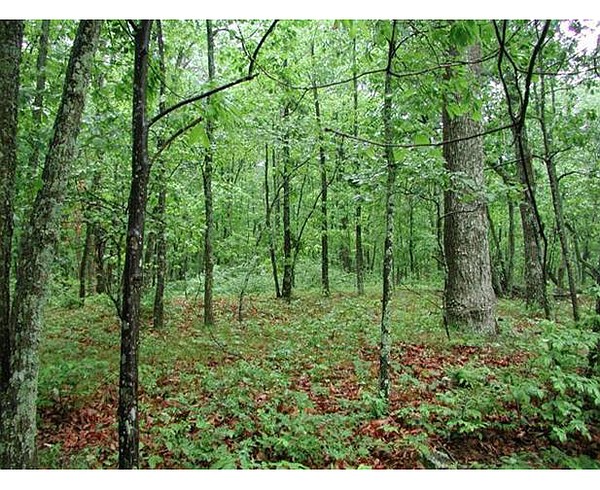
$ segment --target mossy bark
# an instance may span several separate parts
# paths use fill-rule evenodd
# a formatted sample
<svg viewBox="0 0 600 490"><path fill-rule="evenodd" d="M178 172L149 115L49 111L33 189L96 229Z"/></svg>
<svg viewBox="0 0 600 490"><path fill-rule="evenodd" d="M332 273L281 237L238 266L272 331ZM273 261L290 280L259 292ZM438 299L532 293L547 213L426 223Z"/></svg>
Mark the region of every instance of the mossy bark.
<svg viewBox="0 0 600 490"><path fill-rule="evenodd" d="M388 43L388 57L384 88L383 121L385 141L386 145L384 155L386 165L387 179L385 189L385 233L383 257L383 269L382 310L379 361L379 394L387 407L389 403L390 389L390 366L391 338L391 318L390 303L392 291L393 249L395 202L395 186L397 174L397 165L395 161L392 147L393 139L392 100L391 72L393 56L395 51L396 20L392 22L392 36Z"/></svg>
<svg viewBox="0 0 600 490"><path fill-rule="evenodd" d="M0 428L0 466L14 468L26 468L35 466L36 409L39 363L38 348L42 319L42 311L59 229L59 220L80 126L93 58L102 21L81 21L72 47L60 104L53 129L53 134L45 160L42 177L43 185L36 197L28 224L25 229L21 240L17 263L15 292L9 320L10 340L10 371L7 389L2 391L2 414Z"/></svg>

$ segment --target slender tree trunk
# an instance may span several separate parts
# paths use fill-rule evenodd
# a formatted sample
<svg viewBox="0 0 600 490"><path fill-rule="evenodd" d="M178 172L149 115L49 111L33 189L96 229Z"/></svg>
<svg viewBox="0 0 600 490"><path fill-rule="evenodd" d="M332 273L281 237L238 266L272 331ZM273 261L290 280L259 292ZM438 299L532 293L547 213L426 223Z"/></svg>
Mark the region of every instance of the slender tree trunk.
<svg viewBox="0 0 600 490"><path fill-rule="evenodd" d="M166 269L167 265L166 260L166 198L167 188L165 176L165 163L162 157L156 163L157 167L158 199L156 214L157 214L156 251L156 283L153 310L153 326L158 329L162 329L164 325L164 293L166 278ZM164 49L164 41L161 21L157 21L156 25L157 29L157 40L159 55L160 87L159 88L159 112L162 113L166 108L166 71ZM157 142L158 148L162 147L163 141L160 137Z"/></svg>
<svg viewBox="0 0 600 490"><path fill-rule="evenodd" d="M520 209L523 231L526 298L528 307L541 307L548 319L551 315L550 306L546 291L546 266L547 242L537 204L535 193L535 178L528 141L525 120L529 99L529 93L532 71L537 56L541 51L550 23L546 21L529 60L529 69L526 76L524 91L522 93L519 81L520 76L512 59L506 49L507 21L503 21L500 29L494 21L495 30L499 45L498 68L506 99L508 111L513 125L512 130L516 156L519 181L523 187ZM503 67L503 60L506 56L510 60L510 64L513 68L513 73L509 75L505 74Z"/></svg>
<svg viewBox="0 0 600 490"><path fill-rule="evenodd" d="M293 282L292 232L291 229L290 203L291 193L290 189L291 171L291 164L289 134L289 130L286 128L283 138L283 176L282 174L283 201L282 205L283 209L283 238L284 266L282 290L282 296L287 302L291 301ZM290 113L288 103L286 103L283 112L283 118L285 124L289 124L288 119Z"/></svg>
<svg viewBox="0 0 600 490"><path fill-rule="evenodd" d="M552 199L556 222L556 230L559 237L563 259L567 273L572 310L573 317L576 322L580 319L578 304L576 281L566 233L560 189L554 161L552 157L552 148L551 135L546 123L545 104L545 78L543 74L541 76L541 91L539 108L540 116L539 120L542 132L544 148L544 159L547 169Z"/></svg>
<svg viewBox="0 0 600 490"><path fill-rule="evenodd" d="M212 238L214 226L212 188L212 170L214 147L214 124L211 118L207 118L206 129L206 133L208 141L208 146L205 151L203 175L205 214L204 267L204 325L212 325L214 322L213 303L213 276L214 262L212 242ZM208 63L209 81L214 80L215 73L214 50L214 34L211 20L206 20L208 52L207 50ZM207 98L207 104L211 103Z"/></svg>
<svg viewBox="0 0 600 490"><path fill-rule="evenodd" d="M507 192L508 212L509 223L508 228L508 240L505 263L505 276L503 279L502 288L507 294L511 294L513 287L514 267L515 245L515 221L514 217L515 205L509 192ZM502 167L497 165L492 167L503 181L507 188L515 187L516 183L515 179Z"/></svg>
<svg viewBox="0 0 600 490"><path fill-rule="evenodd" d="M11 435L7 433L11 428L4 415L9 413L6 404L10 401L7 397L11 374L11 354L14 348L13 344L14 340L9 326L10 312L10 284L12 257L13 215L14 211L13 204L15 193L15 179L17 164L17 138L20 60L23 35L23 21L1 20L0 25L0 95L0 166L0 420L0 468L9 468L15 466L8 447L3 444L12 444Z"/></svg>
<svg viewBox="0 0 600 490"><path fill-rule="evenodd" d="M123 293L121 319L121 348L119 390L118 426L119 440L119 458L118 463L120 469L130 469L139 467L138 370L138 356L140 321L140 300L143 283L143 241L149 170L147 144L148 130L146 112L146 103L149 45L152 21L141 21L135 31L135 47L132 120L132 174L128 208L129 209L127 238L123 276Z"/></svg>
<svg viewBox="0 0 600 490"><path fill-rule="evenodd" d="M269 151L268 144L265 144L265 156L264 175L265 209L265 226L267 227L269 251L271 265L276 295L277 298L281 297L281 293L279 283L275 248L274 233L271 217L273 205L270 200L269 181L268 173L269 165Z"/></svg>
<svg viewBox="0 0 600 490"><path fill-rule="evenodd" d="M483 141L480 137L445 144L443 150L447 170L450 174L451 188L445 191L444 249L447 267L447 277L445 295L445 317L448 325L466 329L481 334L496 334L495 310L496 298L492 285L492 279L488 238L488 224L485 201L481 194L485 187ZM443 113L443 130L444 140L453 140L481 133L481 124L475 121L470 115L466 114L450 118L445 105ZM481 58L479 46L471 46L468 56L471 61ZM471 64L473 75L478 76L480 68L477 64ZM473 183L470 187L460 182L465 180ZM460 100L460 95L453 94L449 95ZM456 76L449 72L449 77Z"/></svg>
<svg viewBox="0 0 600 490"><path fill-rule="evenodd" d="M386 162L387 180L385 188L385 233L383 257L382 317L381 322L381 327L379 365L379 395L388 407L389 402L390 388L390 363L391 339L390 335L391 325L391 318L390 303L392 291L393 247L394 227L395 185L397 174L397 165L395 161L391 145L393 141L392 106L392 89L391 85L392 77L392 62L395 51L396 23L395 19L392 23L392 32L391 37L388 41L388 54L384 88L383 122L385 143L389 146L385 146L384 157Z"/></svg>
<svg viewBox="0 0 600 490"><path fill-rule="evenodd" d="M362 196L359 195L356 202L355 213L355 241L356 281L357 293L359 296L364 294L364 259L362 235ZM353 65L353 136L358 138L358 72L356 60L356 37L353 40L353 55L352 59ZM355 154L355 172L359 172L359 165L358 156Z"/></svg>
<svg viewBox="0 0 600 490"><path fill-rule="evenodd" d="M323 294L329 296L330 292L329 279L328 233L327 200L328 185L326 167L326 159L323 138L320 105L315 81L312 88L314 101L315 115L317 124L321 186L321 283ZM314 59L314 42L311 46L311 55Z"/></svg>
<svg viewBox="0 0 600 490"><path fill-rule="evenodd" d="M46 86L46 70L49 36L50 20L42 20L39 42L38 54L36 64L36 86L34 99L33 103L32 114L35 129L39 134L42 123L42 119L44 99L44 94ZM28 170L29 174L28 177L33 179L37 173L41 146L40 142L37 140L33 147Z"/></svg>
<svg viewBox="0 0 600 490"><path fill-rule="evenodd" d="M90 257L93 246L93 225L87 221L86 224L86 229L83 249L79 269L79 297L81 305L83 305L86 297L86 280L88 276Z"/></svg>
<svg viewBox="0 0 600 490"><path fill-rule="evenodd" d="M106 245L106 239L101 229L96 225L94 228L94 234L95 256L94 254L96 277L96 293L103 294L107 292L107 286L108 276L105 265L104 256Z"/></svg>
<svg viewBox="0 0 600 490"><path fill-rule="evenodd" d="M74 155L95 48L101 25L101 21L81 21L73 44L65 78L62 96L54 126L52 138L46 156L42 178L43 184L35 199L29 221L21 238L16 274L16 287L9 321L10 341L10 369L8 385L1 395L2 421L0 425L0 465L4 467L21 468L34 466L35 462L36 408L39 365L38 349L45 295L58 234L60 212L66 191L71 162Z"/></svg>
<svg viewBox="0 0 600 490"><path fill-rule="evenodd" d="M526 130L524 126L520 131L513 131L515 142L515 149L518 163L517 167L519 180L524 189L519 206L523 230L526 301L529 307L540 306L545 312L547 317L550 317L550 310L546 290L546 277L543 245L538 224L536 218L534 199L535 199L535 186L532 162L527 140Z"/></svg>

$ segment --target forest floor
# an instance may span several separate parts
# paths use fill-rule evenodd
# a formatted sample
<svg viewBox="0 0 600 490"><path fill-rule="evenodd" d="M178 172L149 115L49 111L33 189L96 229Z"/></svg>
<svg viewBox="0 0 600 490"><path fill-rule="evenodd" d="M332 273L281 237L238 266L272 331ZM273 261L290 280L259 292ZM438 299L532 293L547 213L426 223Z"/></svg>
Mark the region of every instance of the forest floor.
<svg viewBox="0 0 600 490"><path fill-rule="evenodd" d="M141 335L140 358L140 399L141 465L145 468L412 468L435 467L468 468L600 468L600 432L596 410L590 418L586 406L570 398L569 383L588 389L574 356L585 362L585 352L568 352L569 346L580 350L580 345L563 340L573 338L574 327L528 317L518 301L499 302L500 336L491 340L450 332L449 339L441 323L440 292L423 286L396 290L393 302L392 392L387 413L377 395L378 344L380 297L375 289L361 298L352 293L335 293L326 299L317 293L300 293L288 304L263 294L246 297L244 320L237 322L237 300L233 297L216 300L216 324L208 330L202 324L202 305L198 297L172 296L167 305L167 324L163 330L153 329L147 313ZM112 304L103 296L86 299L86 306L49 306L42 344L39 403L39 463L44 468L116 468L119 329Z"/></svg>

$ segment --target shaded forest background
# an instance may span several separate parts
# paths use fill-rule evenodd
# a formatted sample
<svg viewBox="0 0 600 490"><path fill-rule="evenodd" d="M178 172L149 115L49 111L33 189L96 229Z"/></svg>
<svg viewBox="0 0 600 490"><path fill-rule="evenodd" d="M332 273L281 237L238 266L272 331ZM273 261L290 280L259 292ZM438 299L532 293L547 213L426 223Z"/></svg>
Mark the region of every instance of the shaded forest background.
<svg viewBox="0 0 600 490"><path fill-rule="evenodd" d="M599 227L596 217L599 197L598 45L583 44L599 29L594 21L349 20L27 21L1 22L2 160L2 240L0 310L2 377L1 467L148 467L417 467L598 466L600 268Z"/></svg>

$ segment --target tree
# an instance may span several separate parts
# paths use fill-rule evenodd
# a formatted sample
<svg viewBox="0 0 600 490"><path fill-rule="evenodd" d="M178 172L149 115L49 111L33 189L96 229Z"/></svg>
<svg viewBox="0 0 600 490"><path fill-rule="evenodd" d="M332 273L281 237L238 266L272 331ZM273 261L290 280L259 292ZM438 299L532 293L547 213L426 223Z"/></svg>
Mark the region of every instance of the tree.
<svg viewBox="0 0 600 490"><path fill-rule="evenodd" d="M95 50L102 21L81 21L78 26L65 76L62 97L54 125L52 138L46 155L42 177L43 184L36 196L31 215L20 242L16 272L16 283L8 326L9 348L4 351L2 363L10 371L4 374L4 382L0 404L2 408L2 423L0 427L1 467L25 468L35 466L36 404L39 366L38 349L42 318L42 313L54 248L58 238L58 221L64 198L82 115Z"/></svg>
<svg viewBox="0 0 600 490"><path fill-rule="evenodd" d="M315 115L317 126L317 135L320 171L321 189L321 285L323 293L327 296L330 294L329 279L329 256L328 251L329 247L327 209L327 193L328 189L326 161L321 119L321 112L316 81L313 79L312 87ZM314 60L314 41L311 44L311 56Z"/></svg>
<svg viewBox="0 0 600 490"><path fill-rule="evenodd" d="M500 28L494 21L495 31L499 46L497 65L505 96L508 110L512 125L511 130L513 135L519 182L522 187L522 198L520 204L520 210L523 232L525 267L525 280L527 304L531 306L536 305L544 310L546 317L550 318L550 309L546 289L546 262L547 242L535 194L535 183L532 159L526 125L526 117L530 94L531 80L536 60L542 48L550 23L546 22L530 56L524 82L520 87L521 74L508 50L507 43L507 21L503 21ZM512 71L506 74L504 67L504 59L507 59Z"/></svg>
<svg viewBox="0 0 600 490"><path fill-rule="evenodd" d="M382 117L383 117L384 135L386 145L384 151L387 179L385 187L385 234L383 255L382 302L381 328L379 362L379 393L386 406L389 402L390 388L390 362L389 358L391 349L391 318L390 304L392 289L394 222L395 196L395 188L397 173L397 167L392 148L394 134L392 118L392 64L396 48L396 41L397 21L393 20L391 26L391 33L387 42L388 46L387 63L385 75L384 98Z"/></svg>
<svg viewBox="0 0 600 490"><path fill-rule="evenodd" d="M16 409L8 407L13 401L8 398L8 392L11 383L12 359L15 338L9 324L10 316L12 247L13 226L13 204L15 192L15 177L17 162L17 131L18 117L19 71L23 33L23 21L0 21L0 91L3 95L0 101L0 364L0 467L4 468L26 466L27 462L16 452L20 450L15 435L9 434L14 428L9 425L8 415Z"/></svg>
<svg viewBox="0 0 600 490"><path fill-rule="evenodd" d="M155 328L162 329L164 322L164 291L165 287L167 262L166 257L167 250L166 229L166 203L167 185L165 171L165 163L162 157L156 161L157 168L158 196L157 210L156 208L158 228L156 235L156 284L153 311L153 324ZM166 108L166 73L163 30L161 21L157 21L156 25L157 29L157 40L159 55L160 85L159 88L159 111L163 112ZM157 145L160 149L163 143L163 139L158 137Z"/></svg>
<svg viewBox="0 0 600 490"><path fill-rule="evenodd" d="M458 115L450 113L449 104L459 105L464 98L464 94L455 93L448 96L443 109L443 137L448 143L444 144L444 157L450 180L450 187L444 192L444 252L447 269L444 299L445 319L448 325L461 327L478 333L491 334L496 333L495 307L496 298L493 290L488 239L488 226L485 197L484 160L482 137L462 139L482 132L481 126L468 111ZM476 61L482 57L478 44L467 48L472 73L476 78L481 68ZM475 91L474 85L478 82L474 79L470 85L471 94ZM457 76L449 69L449 80Z"/></svg>
<svg viewBox="0 0 600 490"><path fill-rule="evenodd" d="M127 232L127 243L123 276L123 293L121 317L121 360L120 364L118 417L119 423L119 469L137 468L139 464L139 424L137 396L138 388L138 355L140 320L140 302L143 270L142 265L143 243L147 189L150 168L147 148L148 140L148 128L146 107L149 45L152 21L141 21L135 26L134 37L135 54L134 65L132 123L132 174L129 201L129 212Z"/></svg>
<svg viewBox="0 0 600 490"><path fill-rule="evenodd" d="M214 218L213 205L212 182L214 151L214 139L215 125L212 117L208 117L205 125L207 141L204 156L204 164L202 172L203 180L205 215L204 256L204 325L210 325L214 323L213 302L213 271L214 267L213 248L213 240ZM208 81L213 83L215 76L214 43L214 37L215 33L212 26L212 21L206 20L207 44ZM210 98L207 98L206 104L210 106Z"/></svg>

